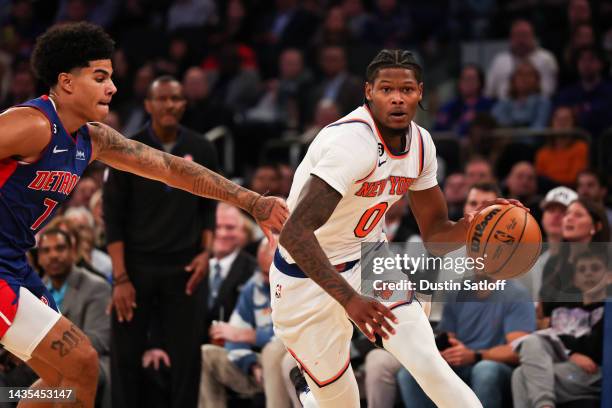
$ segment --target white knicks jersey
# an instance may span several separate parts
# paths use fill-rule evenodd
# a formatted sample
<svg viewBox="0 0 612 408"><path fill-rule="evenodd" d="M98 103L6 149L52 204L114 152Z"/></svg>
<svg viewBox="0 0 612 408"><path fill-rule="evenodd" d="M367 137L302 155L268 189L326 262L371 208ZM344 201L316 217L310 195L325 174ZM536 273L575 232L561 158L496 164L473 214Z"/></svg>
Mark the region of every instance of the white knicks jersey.
<svg viewBox="0 0 612 408"><path fill-rule="evenodd" d="M437 169L436 150L430 134L413 122L406 136L409 146L405 152L394 156L385 144L366 105L358 108L343 118L322 129L313 141L296 171L287 204L291 212L295 209L303 187L311 175L318 176L343 196L328 221L314 233L332 265L359 259L362 242L375 242L385 240L383 231L384 215L388 208L410 190L424 190L437 185L436 175ZM281 255L290 263L295 263L286 250L280 246Z"/></svg>

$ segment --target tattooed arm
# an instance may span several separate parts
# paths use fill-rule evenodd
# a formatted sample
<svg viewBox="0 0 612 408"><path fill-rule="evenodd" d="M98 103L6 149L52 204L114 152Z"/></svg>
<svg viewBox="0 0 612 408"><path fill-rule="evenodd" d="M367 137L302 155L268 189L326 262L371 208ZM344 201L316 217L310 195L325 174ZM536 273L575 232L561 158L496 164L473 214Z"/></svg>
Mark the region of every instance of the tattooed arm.
<svg viewBox="0 0 612 408"><path fill-rule="evenodd" d="M323 180L312 175L304 187L297 206L288 220L280 236L279 242L290 254L306 275L314 281L345 308L349 316L370 340L374 341L374 335L366 325L370 326L372 330L387 339L387 333L382 328L392 333L394 331L383 317L394 319L392 313L381 304L356 292L348 282L334 269L313 233L329 219L342 197L339 193Z"/></svg>
<svg viewBox="0 0 612 408"><path fill-rule="evenodd" d="M100 123L89 123L89 131L93 146L93 155L92 160L98 160L114 168L136 174L140 176L160 181L170 186L181 189L200 196L224 201L244 209L253 215L267 235L272 231L279 232L288 214L286 206L282 200L272 197L264 197L252 191L242 187L230 181L218 174L198 164L152 148L139 142L128 139L110 127Z"/></svg>

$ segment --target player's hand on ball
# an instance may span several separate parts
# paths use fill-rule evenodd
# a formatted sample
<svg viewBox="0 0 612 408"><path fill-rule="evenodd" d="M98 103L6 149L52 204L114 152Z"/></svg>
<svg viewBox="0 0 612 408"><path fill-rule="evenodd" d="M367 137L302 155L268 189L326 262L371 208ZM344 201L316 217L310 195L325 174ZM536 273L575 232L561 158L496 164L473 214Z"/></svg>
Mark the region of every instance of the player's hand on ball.
<svg viewBox="0 0 612 408"><path fill-rule="evenodd" d="M395 334L395 331L388 320L397 323L397 319L390 310L375 299L358 294L356 294L346 303L345 308L348 316L358 327L371 342L375 342L375 333L387 340L390 334Z"/></svg>
<svg viewBox="0 0 612 408"><path fill-rule="evenodd" d="M137 306L135 300L135 289L129 280L115 286L114 287L112 293L112 300L107 309L109 315L114 307L119 322L123 322L125 321L130 322L133 317L133 309Z"/></svg>
<svg viewBox="0 0 612 408"><path fill-rule="evenodd" d="M289 211L285 201L277 197L259 197L255 203L252 210L252 214L271 244L277 242L273 234L279 234L289 215Z"/></svg>
<svg viewBox="0 0 612 408"><path fill-rule="evenodd" d="M501 205L513 205L524 209L529 212L531 210L524 206L519 200L513 199L499 198L494 199L496 200L488 200L484 202L475 210L467 213L459 222L465 222L469 227L469 225L477 214L482 210L492 205L500 204Z"/></svg>

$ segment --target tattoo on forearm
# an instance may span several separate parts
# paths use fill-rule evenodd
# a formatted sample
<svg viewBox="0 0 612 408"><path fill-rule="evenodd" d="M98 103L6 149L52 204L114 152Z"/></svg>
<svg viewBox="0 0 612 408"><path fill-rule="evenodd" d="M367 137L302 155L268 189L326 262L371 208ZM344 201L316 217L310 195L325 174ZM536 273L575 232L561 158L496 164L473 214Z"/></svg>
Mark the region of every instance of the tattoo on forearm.
<svg viewBox="0 0 612 408"><path fill-rule="evenodd" d="M63 332L61 338L60 338L51 342L51 347L53 350L57 350L60 356L63 357L69 354L71 350L78 346L81 342L86 339L85 335L75 326L71 325L70 329Z"/></svg>
<svg viewBox="0 0 612 408"><path fill-rule="evenodd" d="M330 217L341 198L340 194L323 181L313 177L309 183L307 193L300 199L299 203L285 226L281 238L281 243L305 273L342 305L346 304L356 292L343 277L334 270L317 240L314 231L324 224Z"/></svg>
<svg viewBox="0 0 612 408"><path fill-rule="evenodd" d="M110 127L99 123L91 123L90 135L94 141L98 157L102 161L114 167L133 172L142 176L155 179L204 197L225 201L238 206L250 212L259 220L266 220L271 212L271 205L261 206L266 208L253 208L259 196L255 193L236 184L216 173L198 164L152 148L139 142L128 139ZM116 162L112 159L106 160L113 153L121 153L121 162ZM124 163L131 158L136 159L138 166L128 166Z"/></svg>

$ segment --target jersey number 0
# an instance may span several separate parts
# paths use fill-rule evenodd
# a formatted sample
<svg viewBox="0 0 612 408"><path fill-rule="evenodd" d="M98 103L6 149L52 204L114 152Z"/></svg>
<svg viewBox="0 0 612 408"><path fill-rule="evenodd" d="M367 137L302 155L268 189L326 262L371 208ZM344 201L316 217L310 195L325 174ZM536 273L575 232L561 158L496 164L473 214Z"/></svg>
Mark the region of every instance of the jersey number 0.
<svg viewBox="0 0 612 408"><path fill-rule="evenodd" d="M359 238L363 238L367 236L375 227L379 222L385 213L388 207L388 202L381 202L365 211L354 230L355 236Z"/></svg>

